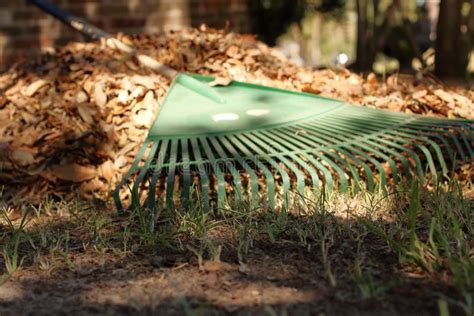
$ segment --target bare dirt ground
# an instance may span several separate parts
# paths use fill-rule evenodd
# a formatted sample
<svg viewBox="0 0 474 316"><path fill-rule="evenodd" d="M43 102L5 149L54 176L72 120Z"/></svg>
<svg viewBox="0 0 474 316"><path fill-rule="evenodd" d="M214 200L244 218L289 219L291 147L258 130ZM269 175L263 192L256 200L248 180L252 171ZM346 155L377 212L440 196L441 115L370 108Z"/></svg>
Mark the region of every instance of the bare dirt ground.
<svg viewBox="0 0 474 316"><path fill-rule="evenodd" d="M152 234L132 217L119 217L106 208L96 209L80 204L60 202L46 202L29 215L30 221L21 229L22 214L9 213L16 228L12 230L8 223L0 225L2 255L0 275L7 276L0 287L0 315L155 315L430 315L441 313L445 307L453 315L469 315L472 307L474 276L473 241L472 234L474 226L473 201L463 197L457 186L434 189L401 189L389 197L363 192L356 196L332 197L326 202L313 207L315 211L303 216L288 213L252 212L232 210L206 215L199 210L163 214L156 231ZM16 258L17 268L8 270ZM17 245L17 256L11 251Z"/></svg>
<svg viewBox="0 0 474 316"><path fill-rule="evenodd" d="M297 247L289 247L283 244L253 249L245 266L234 263L220 263L208 262L200 270L195 259L180 256L171 258L177 262L168 262L169 257L148 256L144 258L121 259L106 255L97 262L89 256L71 255L72 262L81 264L77 266L77 271L57 271L51 277L27 268L22 271L0 289L0 311L2 315L35 314L49 315L54 314L118 314L122 315L135 314L203 315L214 314L258 315L262 314L275 315L356 315L360 314L375 315L397 315L402 314L431 315L437 312L436 300L430 295L435 291L447 292L450 287L443 279L442 274L436 279L407 271L396 271L396 258L389 255L383 258L383 275L378 276L381 283L390 282L396 274L400 284L393 285L380 297L362 300L356 290L350 286L351 280L338 280L340 284L333 289L324 278L324 270L316 254Z"/></svg>

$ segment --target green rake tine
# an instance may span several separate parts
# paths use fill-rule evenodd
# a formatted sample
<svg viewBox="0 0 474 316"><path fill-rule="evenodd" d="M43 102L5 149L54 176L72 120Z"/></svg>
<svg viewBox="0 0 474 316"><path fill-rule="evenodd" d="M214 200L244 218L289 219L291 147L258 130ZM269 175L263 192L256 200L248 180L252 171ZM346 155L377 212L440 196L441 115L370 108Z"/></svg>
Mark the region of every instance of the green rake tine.
<svg viewBox="0 0 474 316"><path fill-rule="evenodd" d="M209 202L209 181L207 171L201 157L200 148L197 142L197 138L191 138L191 143L193 150L195 160L198 168L199 174L199 178L201 183L202 197L203 201L202 203L204 211L208 213L210 205Z"/></svg>
<svg viewBox="0 0 474 316"><path fill-rule="evenodd" d="M363 143L370 143L371 145L382 149L393 154L401 160L404 167L404 172L409 174L408 162L403 156L387 147L370 141L370 140L365 139L366 135L363 137L357 136L348 142L354 150L353 146L357 146L377 155L386 160L389 164L392 170L394 177L394 181L398 182L400 178L398 174L398 169L395 162L391 158L387 159L388 156L379 151L365 145ZM331 123L331 127L325 128L325 126L321 125L320 128L328 131L327 133L334 132L334 129L341 131L354 133L354 129L347 130L347 127L337 127L340 125L332 124ZM366 154L362 154L367 158L370 157ZM332 134L336 137L340 138L342 137ZM382 183L382 187L386 184Z"/></svg>
<svg viewBox="0 0 474 316"><path fill-rule="evenodd" d="M153 168L152 177L150 183L150 191L148 199L148 207L151 212L155 208L156 194L156 188L158 179L162 172L163 168L163 162L166 156L168 149L169 144L169 140L162 140L159 149L159 153L156 159L155 164ZM154 226L154 221L153 224Z"/></svg>
<svg viewBox="0 0 474 316"><path fill-rule="evenodd" d="M420 180L424 179L423 171L421 162L418 156L414 151L409 148L407 148L396 143L383 139L375 138L378 135L372 135L370 138L387 144L400 150L406 151L410 156L411 158L415 160L416 164L415 165L417 176ZM399 142L408 144L412 145L409 140L390 135L388 136L392 139L398 140ZM423 146L423 152L428 152L429 156L430 155L428 149L423 145L417 145L417 147ZM360 135L363 135L362 129L358 129L358 131L361 131ZM386 136L388 135L383 135Z"/></svg>
<svg viewBox="0 0 474 316"><path fill-rule="evenodd" d="M189 205L190 196L189 196L191 184L191 179L190 162L188 146L188 140L186 139L180 141L181 147L181 154L183 163L181 164L182 170L182 174L183 178L181 194L181 204L183 209L187 209Z"/></svg>
<svg viewBox="0 0 474 316"><path fill-rule="evenodd" d="M298 127L311 131L311 135L314 138L310 138L308 134L300 134L300 141L313 148L317 148L320 144L314 142L314 139L316 139L321 143L325 145L333 148L354 161L358 164L362 166L367 176L368 180L368 190L373 191L374 187L373 174L368 165L361 160L357 158L343 148L347 148L351 151L356 151L362 156L367 159L372 160L369 156L362 152L355 149L348 145L341 144L340 142L334 143L334 139L333 135L325 136L326 132L325 134L320 128L316 130L312 128L312 125L298 125ZM357 183L360 180L359 176L355 177ZM347 161L342 163L345 165L348 165ZM291 129L288 127L284 129ZM352 175L353 173L352 169L351 171ZM376 162L375 160L372 161Z"/></svg>
<svg viewBox="0 0 474 316"><path fill-rule="evenodd" d="M292 154L287 155L294 161L310 174L311 181L313 189L315 189L319 186L321 181L320 180L318 175L315 169L314 169L299 157L297 155L292 153Z"/></svg>
<svg viewBox="0 0 474 316"><path fill-rule="evenodd" d="M327 168L307 152L303 152L300 154L304 157L312 164L316 167L316 169L322 172L324 176L326 186L329 191L332 191L334 186L334 181L330 172Z"/></svg>
<svg viewBox="0 0 474 316"><path fill-rule="evenodd" d="M443 144L454 167L456 164L456 160L455 162L454 154L446 138L437 134L430 134L429 132L433 130L431 130L423 127L419 127L416 129L421 130L425 130L424 134L429 136L427 137L430 137L435 138L440 140ZM409 127L411 126L406 126ZM447 131L442 131L445 132Z"/></svg>
<svg viewBox="0 0 474 316"><path fill-rule="evenodd" d="M149 156L148 156L144 166L141 169L133 185L132 190L132 195L139 197L139 190L140 186L144 180L145 177L148 173L150 164L154 158L154 156L158 146L158 142L154 142L151 150Z"/></svg>
<svg viewBox="0 0 474 316"><path fill-rule="evenodd" d="M288 129L289 128L283 128L280 135L286 139L287 141L303 148L307 145L315 151L317 151L319 146L320 150L326 153L331 157L336 160L344 166L348 166L348 162L338 155L330 151L326 148L322 147L317 143L315 143L313 138L309 138L306 134L302 134L299 140L296 140ZM307 129L319 133L317 134L313 133L312 135L321 143L342 153L338 143L331 143L334 139L329 142L325 141L321 139L320 130L309 128ZM339 175L341 180L341 189L344 193L347 189L348 183L344 171L337 166L336 171ZM351 173L354 177L357 184L360 180L360 177L349 168L348 168ZM349 153L345 152L346 156L352 156L353 158L357 159ZM367 173L368 177L372 176L372 172ZM374 183L371 179L369 182ZM363 169L367 172L367 169Z"/></svg>
<svg viewBox="0 0 474 316"><path fill-rule="evenodd" d="M282 178L283 186L283 192L285 192L285 196L286 208L288 208L290 203L289 198L289 192L291 188L290 179L288 173L266 153L264 151L266 146L269 146L257 138L248 137L247 133L242 133L241 136L246 139L244 143L249 145L254 151L258 153L260 157L270 164L274 168L279 172Z"/></svg>
<svg viewBox="0 0 474 316"><path fill-rule="evenodd" d="M319 143L314 142L314 139L309 138L303 133L299 134L300 140L313 148L316 148L322 144L333 147L334 149L339 151L343 155L354 161L358 166L362 166L367 176L368 184L368 189L372 192L374 187L373 174L369 166L364 162L353 155L349 152L344 149L342 145L335 145L333 142L334 138L330 137L330 141L326 141L318 137L321 135L315 136ZM303 129L302 125L298 125L293 127L285 127L282 129L294 134L299 132L297 131ZM351 172L358 183L360 177L351 170ZM344 165L351 166L347 161ZM301 127L298 129L295 127Z"/></svg>
<svg viewBox="0 0 474 316"><path fill-rule="evenodd" d="M465 146L465 148L467 151L463 160L464 161L468 161L466 160L474 158L474 153L471 148L465 134L459 126L452 127L458 132L459 135L462 139ZM456 140L457 142L457 138L455 138ZM470 156L469 158L466 156ZM460 147L462 148L461 144Z"/></svg>
<svg viewBox="0 0 474 316"><path fill-rule="evenodd" d="M434 163L433 157L431 153L425 145L418 145L420 144L410 142L410 138L419 140L429 144L433 148L435 152L442 170L442 174L447 174L448 171L441 149L437 143L427 137L420 137L413 134L408 134L412 132L411 130L409 133L405 132L401 132L397 130L395 130L386 134L390 135L405 136L407 137L404 139L408 139L408 144L417 145L424 152L427 159L428 165L432 173L433 180L436 180L438 172Z"/></svg>
<svg viewBox="0 0 474 316"><path fill-rule="evenodd" d="M462 162L466 160L466 156L463 149L455 135L450 131L447 128L446 130L447 127L452 128L454 128L450 126L444 126L446 127L445 130L442 131L447 134L448 134L451 139L455 145L458 153L460 154ZM450 153L450 158L452 159L453 165L455 165L455 161L453 161L454 157L454 156L451 150ZM441 126L437 128L442 128L442 126ZM422 128L425 129L425 127Z"/></svg>
<svg viewBox="0 0 474 316"><path fill-rule="evenodd" d="M399 135L403 135L410 139L418 139L430 144L435 151L437 155L438 160L442 169L443 174L447 174L448 170L443 157L442 151L438 144L430 139L429 137L424 136L420 137L418 132L417 134L412 130L403 128L403 124L399 123L392 126L381 125L385 129L382 131L378 131L379 133L383 132L387 132L389 134L395 133ZM432 174L434 181L437 177L437 173L434 162L429 154L428 163L433 174ZM363 125L369 124L377 126L378 125L383 124L382 121L386 121L386 118L378 118L377 122L370 122L366 120ZM356 115L360 117L361 113L354 113L354 115L347 119L350 120L357 116ZM368 119L364 118L362 119ZM402 131L399 130L402 129Z"/></svg>
<svg viewBox="0 0 474 316"><path fill-rule="evenodd" d="M217 139L217 138L213 136L209 138L220 157L223 157L228 158L229 165L227 166L233 177L233 180L237 197L237 199L241 199L242 197L242 185L240 175L237 171L234 164L233 157L229 157L225 152L219 142L222 138Z"/></svg>
<svg viewBox="0 0 474 316"><path fill-rule="evenodd" d="M328 158L324 155L322 153L316 152L312 152L312 154L316 156L320 159L325 162L334 169L339 176L339 181L340 189L342 192L346 192L348 187L348 183L344 171L332 160ZM334 154L328 151L323 149L322 152L326 152L329 155L334 158L333 156Z"/></svg>
<svg viewBox="0 0 474 316"><path fill-rule="evenodd" d="M442 119L438 119L425 117L420 117L406 125L408 127L412 127L417 130L421 129L422 130L434 132L434 137L441 136L435 132L439 132L441 128L443 132L450 135L461 155L465 154L464 153L457 139L448 128L453 128L457 130L460 136L463 140L467 146L468 151L472 154L470 147L467 143L464 133L459 128L460 126L468 130L471 128L464 124L469 122L463 120L459 121L455 121ZM450 155L453 156L453 154L449 146L447 146L447 150L451 151ZM463 160L466 158L462 158Z"/></svg>
<svg viewBox="0 0 474 316"><path fill-rule="evenodd" d="M213 154L209 143L208 142L206 137L202 137L200 140L205 152L209 162L212 167L217 178L217 200L218 208L224 209L225 203L225 195L226 197L225 188L225 180L224 175L218 163Z"/></svg>
<svg viewBox="0 0 474 316"><path fill-rule="evenodd" d="M410 169L409 165L409 161L403 155L387 146L388 145L383 145L376 142L375 138L373 142L370 138L366 138L368 139L363 140L363 142L368 144L379 148L384 151L385 151L398 158L399 159L402 165L403 170L403 174L409 179L411 179ZM397 173L397 178L400 178L397 180L401 180L401 178Z"/></svg>
<svg viewBox="0 0 474 316"><path fill-rule="evenodd" d="M168 167L168 174L166 184L167 182L166 195L167 207L170 209L174 209L174 198L173 200L174 192L174 185L175 181L176 167L178 151L178 139L172 139L171 142Z"/></svg>
<svg viewBox="0 0 474 316"><path fill-rule="evenodd" d="M116 206L119 215L123 215L123 211L124 211L123 205L120 199L120 191L125 185L134 173L139 169L138 166L150 142L148 140L146 141L145 141L135 159L132 165L120 183L119 183L114 191L114 199Z"/></svg>
<svg viewBox="0 0 474 316"><path fill-rule="evenodd" d="M300 147L294 145L300 143L295 139L285 135L283 131L277 135L281 138L276 138L276 136L271 137L273 136L267 135L282 146L287 148L291 151L300 149ZM335 163L330 159L323 155L316 153L315 149L315 154L321 159L330 165L334 169L335 169L338 174L340 178L340 183L341 189L344 193L347 189L348 185L345 175L344 171ZM321 151L326 153L330 156L337 160L339 160L344 164L345 162L340 157L329 151L324 148L320 148ZM285 138L285 142L281 141Z"/></svg>
<svg viewBox="0 0 474 316"><path fill-rule="evenodd" d="M254 157L255 161L254 162L257 166L264 174L266 179L268 195L270 209L275 210L275 182L273 175L270 171L258 158L255 154L252 154L246 146L250 146L248 144L244 145L244 144L240 138L241 135L229 135L229 140L237 146L243 152L245 156L250 157Z"/></svg>
<svg viewBox="0 0 474 316"><path fill-rule="evenodd" d="M394 139L410 145L413 145L419 147L425 155L427 159L429 167L433 175L434 180L436 177L437 171L431 154L425 145L417 143L412 142L411 139L416 139L421 140L430 144L439 156L443 156L438 152L440 151L438 145L425 137L419 137L414 134L411 134L397 131L383 130L388 133L382 135L387 136L393 136ZM367 121L362 125L358 125L362 127L360 128L365 128L366 130L370 128L379 134L382 133L380 129L373 126L380 126L380 124L375 123ZM336 120L333 120L333 124L338 124L337 117ZM383 124L382 127L386 127Z"/></svg>
<svg viewBox="0 0 474 316"><path fill-rule="evenodd" d="M304 182L305 177L303 173L297 168L289 160L284 157L284 154L276 154L276 157L284 164L296 175L297 181L297 190L300 194L302 197L304 194L305 180ZM267 134L266 131L261 131L258 133L252 133L256 138L260 139L259 143L261 144L265 144L265 140L261 138L260 134Z"/></svg>
<svg viewBox="0 0 474 316"><path fill-rule="evenodd" d="M242 156L237 153L237 152L232 153L232 149L233 147L230 143L226 136L224 136L220 138L220 139L225 148L230 152L231 152L236 159L243 167L250 178L251 198L251 204L253 208L256 208L258 204L258 182L256 174L254 170L243 160Z"/></svg>
<svg viewBox="0 0 474 316"><path fill-rule="evenodd" d="M286 147L288 151L298 150L299 149L297 146L293 145L291 141L293 140L293 139L285 134L283 130L279 130L278 136L274 133L270 133L267 131L262 131L267 137L278 143L281 147ZM342 190L345 191L345 187L342 179L341 184ZM325 161L326 161L325 157L319 156L319 158ZM344 174L342 170L339 174L341 176ZM321 147L320 150L322 151L325 149ZM282 142L282 139L286 140L284 141L286 142ZM331 176L331 180L332 182L332 178ZM290 141L289 143L287 142ZM344 178L345 180L345 175ZM332 183L331 186L333 185Z"/></svg>

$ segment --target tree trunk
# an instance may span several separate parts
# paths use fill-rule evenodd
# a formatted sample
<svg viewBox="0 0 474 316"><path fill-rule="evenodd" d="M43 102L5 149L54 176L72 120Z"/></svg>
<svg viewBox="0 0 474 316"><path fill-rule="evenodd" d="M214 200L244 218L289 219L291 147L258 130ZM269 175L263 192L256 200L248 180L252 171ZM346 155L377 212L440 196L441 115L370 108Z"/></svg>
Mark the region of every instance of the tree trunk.
<svg viewBox="0 0 474 316"><path fill-rule="evenodd" d="M459 64L459 62L462 58L461 40L461 28L462 18L461 9L463 0L441 0L439 14L437 29L436 48L435 70L437 75L440 77L447 78L462 77L465 72Z"/></svg>
<svg viewBox="0 0 474 316"><path fill-rule="evenodd" d="M372 68L373 58L371 57L372 53L369 48L370 41L369 34L368 9L368 5L370 0L356 0L357 12L357 34L356 65L359 70L367 70Z"/></svg>
<svg viewBox="0 0 474 316"><path fill-rule="evenodd" d="M470 12L468 20L468 28L470 39L470 51L474 50L474 0L471 0L470 3Z"/></svg>

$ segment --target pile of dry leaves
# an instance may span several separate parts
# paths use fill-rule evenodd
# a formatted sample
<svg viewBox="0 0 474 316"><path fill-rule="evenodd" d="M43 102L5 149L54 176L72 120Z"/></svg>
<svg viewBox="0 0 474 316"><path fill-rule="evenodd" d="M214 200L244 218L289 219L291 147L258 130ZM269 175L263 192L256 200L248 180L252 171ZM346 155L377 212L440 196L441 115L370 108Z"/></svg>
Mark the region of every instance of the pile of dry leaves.
<svg viewBox="0 0 474 316"><path fill-rule="evenodd" d="M36 61L15 66L0 75L0 182L11 188L17 188L16 197L34 200L53 194L68 198L79 193L83 198L106 197L128 169L147 133L170 84L167 78L141 67L134 58L120 53L98 42L94 43L72 43ZM121 40L136 47L139 52L148 55L177 70L205 74L265 85L315 93L357 104L406 112L438 116L474 118L474 92L458 88L446 88L431 80L418 82L411 77L394 75L380 83L373 74L365 78L343 69L314 71L296 66L275 50L256 40L254 36L228 33L203 27L155 36L119 36Z"/></svg>

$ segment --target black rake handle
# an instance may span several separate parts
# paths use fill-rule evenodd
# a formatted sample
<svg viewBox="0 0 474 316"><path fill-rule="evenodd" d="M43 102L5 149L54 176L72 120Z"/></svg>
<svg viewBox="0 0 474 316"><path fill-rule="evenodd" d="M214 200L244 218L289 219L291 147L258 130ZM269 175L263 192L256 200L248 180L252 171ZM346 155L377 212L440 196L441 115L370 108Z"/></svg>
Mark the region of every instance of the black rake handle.
<svg viewBox="0 0 474 316"><path fill-rule="evenodd" d="M88 23L84 20L67 12L62 10L56 6L52 4L47 1L41 0L27 0L31 3L39 8L43 11L51 15L66 25L83 34L93 39L107 38L111 38L113 36L111 34L95 26Z"/></svg>

